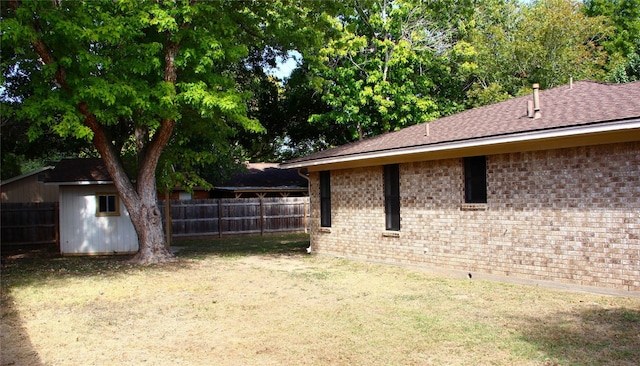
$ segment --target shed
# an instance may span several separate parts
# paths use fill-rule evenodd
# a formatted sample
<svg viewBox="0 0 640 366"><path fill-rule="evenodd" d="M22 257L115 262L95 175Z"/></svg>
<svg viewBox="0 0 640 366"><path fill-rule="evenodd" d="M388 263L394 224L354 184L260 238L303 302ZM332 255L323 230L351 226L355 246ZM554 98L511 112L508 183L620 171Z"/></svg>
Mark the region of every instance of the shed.
<svg viewBox="0 0 640 366"><path fill-rule="evenodd" d="M44 182L49 172L53 170L54 166L47 166L19 176L5 180L0 183L1 201L4 203L31 203L54 202L58 201L58 186L45 185Z"/></svg>
<svg viewBox="0 0 640 366"><path fill-rule="evenodd" d="M281 164L282 168L308 168L310 178L311 246L314 253L393 264L404 264L444 270L460 276L589 288L599 290L640 292L640 83L608 84L590 81L581 81L542 91L534 87L533 94L466 111L426 123L316 153Z"/></svg>
<svg viewBox="0 0 640 366"><path fill-rule="evenodd" d="M134 253L138 251L138 238L126 208L122 202L109 174L101 159L97 158L93 159L65 159L59 162L46 180L47 184L59 187L59 208L60 252L64 255L82 255L121 254Z"/></svg>

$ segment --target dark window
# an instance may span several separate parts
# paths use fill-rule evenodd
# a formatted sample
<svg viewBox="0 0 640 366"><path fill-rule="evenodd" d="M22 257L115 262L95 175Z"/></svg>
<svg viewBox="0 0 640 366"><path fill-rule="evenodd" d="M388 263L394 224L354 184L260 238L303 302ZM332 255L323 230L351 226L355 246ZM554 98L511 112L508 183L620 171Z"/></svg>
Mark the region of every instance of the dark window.
<svg viewBox="0 0 640 366"><path fill-rule="evenodd" d="M320 205L321 227L331 227L331 192L330 175L330 171L320 171Z"/></svg>
<svg viewBox="0 0 640 366"><path fill-rule="evenodd" d="M106 216L115 215L113 216L119 215L119 209L118 196L115 194L106 194L99 193L97 196L97 209L96 214L99 216Z"/></svg>
<svg viewBox="0 0 640 366"><path fill-rule="evenodd" d="M400 231L400 193L399 170L399 166L396 164L393 165L388 165L384 166L384 182L385 204L385 212L386 230Z"/></svg>
<svg viewBox="0 0 640 366"><path fill-rule="evenodd" d="M486 156L478 156L476 157L468 157L464 159L465 169L465 203L486 203L487 201L486 163Z"/></svg>

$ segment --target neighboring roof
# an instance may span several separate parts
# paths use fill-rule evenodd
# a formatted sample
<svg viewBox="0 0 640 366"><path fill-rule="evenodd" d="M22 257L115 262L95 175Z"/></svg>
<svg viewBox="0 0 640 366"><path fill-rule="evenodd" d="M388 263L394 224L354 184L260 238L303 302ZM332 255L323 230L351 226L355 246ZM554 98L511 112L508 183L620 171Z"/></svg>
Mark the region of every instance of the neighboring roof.
<svg viewBox="0 0 640 366"><path fill-rule="evenodd" d="M50 170L54 169L54 167L52 166L46 166L41 168L40 168L21 175L4 180L0 182L0 185L4 185L7 184L27 178L44 172L46 173Z"/></svg>
<svg viewBox="0 0 640 366"><path fill-rule="evenodd" d="M307 189L307 180L300 175L296 169L280 169L277 163L248 163L246 169L235 174L228 180L219 185L215 185L215 189L219 190L253 192L254 191L298 191Z"/></svg>
<svg viewBox="0 0 640 366"><path fill-rule="evenodd" d="M57 163L54 169L46 180L47 183L71 185L90 184L105 184L112 183L112 179L102 159L100 158L79 158L77 159L64 159Z"/></svg>
<svg viewBox="0 0 640 366"><path fill-rule="evenodd" d="M296 169L279 169L276 163L253 163L247 165L247 169L237 173L229 180L220 185L216 185L215 189L238 191L293 191L306 190L307 184L306 179L299 175ZM79 159L64 159L57 163L46 179L46 183L68 185L99 184L110 184L112 180L102 159L98 158Z"/></svg>
<svg viewBox="0 0 640 366"><path fill-rule="evenodd" d="M563 136L602 132L606 130L626 130L635 135L627 138L640 139L640 81L623 84L608 84L590 81L580 81L572 84L540 91L540 102L541 118L534 119L527 116L527 102L533 99L531 95L523 96L498 103L465 111L429 122L327 150L281 164L283 168L308 167L342 163L352 161L410 154L425 153L484 145L499 144L555 138Z"/></svg>

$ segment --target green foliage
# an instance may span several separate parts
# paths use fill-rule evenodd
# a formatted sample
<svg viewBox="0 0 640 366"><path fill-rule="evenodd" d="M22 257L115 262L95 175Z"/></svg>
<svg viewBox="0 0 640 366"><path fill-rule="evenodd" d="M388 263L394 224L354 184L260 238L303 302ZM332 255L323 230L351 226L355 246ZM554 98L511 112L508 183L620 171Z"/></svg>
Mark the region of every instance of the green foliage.
<svg viewBox="0 0 640 366"><path fill-rule="evenodd" d="M0 171L0 180L8 179L22 174L21 163L19 157L12 153L2 153L0 163L2 167Z"/></svg>
<svg viewBox="0 0 640 366"><path fill-rule="evenodd" d="M471 89L467 92L468 102L469 106L473 108L495 103L512 98L508 93L504 91L503 87L499 84L494 82L485 87L482 87L478 84L472 85Z"/></svg>
<svg viewBox="0 0 640 366"><path fill-rule="evenodd" d="M63 158L80 156L78 154L92 155L93 150L87 141L73 138L63 138L51 131L46 130L30 142L26 133L29 126L29 121L17 119L14 113L15 107L12 103L6 101L0 105L0 114L2 121L0 127L0 155L1 159L0 168L0 179L4 180L35 170L44 166L50 165Z"/></svg>
<svg viewBox="0 0 640 366"><path fill-rule="evenodd" d="M344 144L350 141L350 135L347 125L338 125L328 119L309 119L315 115L322 115L331 111L331 107L322 100L322 93L317 90L322 83L320 79L311 74L306 63L293 72L285 84L281 103L286 123L286 132L281 141L282 148L278 152L278 160L286 160L329 148Z"/></svg>
<svg viewBox="0 0 640 366"><path fill-rule="evenodd" d="M604 80L605 74L606 54L599 43L613 30L607 26L605 17L586 17L582 11L582 4L572 0L542 0L526 3L513 0L489 0L477 3L475 15L467 24L465 37L475 51L469 62L474 66L463 70L469 78L471 85L467 93L468 99L467 106L476 106L498 102L508 96L516 96L524 90L528 91L533 83L539 83L542 89L550 88L568 82L572 76L575 80L586 79Z"/></svg>
<svg viewBox="0 0 640 366"><path fill-rule="evenodd" d="M21 1L17 10L3 3L0 27L3 134L2 155L8 169L12 160L40 159L25 142L26 137L36 145L75 153L92 150L87 144L95 134L77 107L84 102L108 134L114 149L136 167L165 119L176 125L160 163L162 183L173 180L184 185L202 185L220 175L219 166L233 168L235 160L263 161L293 157L455 113L463 107L474 107L500 101L528 90L533 82L547 88L569 81L569 77L626 82L639 79L640 5L637 0L589 0L582 4L573 0L542 0L531 2L512 0L453 1L385 0L354 0L338 2L275 1L267 3L224 0L216 1ZM295 49L303 55L304 64L283 83L262 73L262 65L275 66L277 57ZM177 80L167 80L167 49L172 44L178 48L175 58ZM52 56L52 60L43 60L33 46L40 39ZM147 139L137 140L133 132L143 132ZM15 147L4 141L20 141ZM57 79L62 71L65 85Z"/></svg>
<svg viewBox="0 0 640 366"><path fill-rule="evenodd" d="M262 128L253 131L237 132L234 137L244 149L246 160L254 162L271 161L274 157L279 146L278 141L286 134L287 126L283 114L281 99L281 87L277 79L267 75L258 67L254 67L250 70L244 70L238 73L238 83L244 89L251 92L252 96L248 104L248 116L260 122Z"/></svg>
<svg viewBox="0 0 640 366"><path fill-rule="evenodd" d="M585 16L581 3L571 0L548 0L529 2L513 0L487 0L472 2L431 1L428 5L418 1L371 0L346 2L339 16L332 20L337 33L328 38L319 52L304 55L307 75L305 86L307 98L320 96L325 108L311 114L307 122L299 125L311 134L315 130L316 141L326 142L332 130L345 139L336 144L397 129L459 111L463 106L469 108L498 102L529 91L533 83L539 83L543 89L569 82L569 78L605 80L608 68L614 68L601 44L614 32L607 18L600 16ZM625 75L635 69L624 59L615 69L619 79L630 80ZM303 136L294 138L301 147L312 146L311 150L335 145L305 145Z"/></svg>
<svg viewBox="0 0 640 366"><path fill-rule="evenodd" d="M35 1L25 0L13 6L3 6L0 33L3 49L2 63L3 108L13 105L15 119L28 122L27 135L32 142L52 132L60 136L91 141L99 130L104 131L109 139L101 151L112 149L136 166L151 158L149 148L162 127L175 125L174 136L168 140L161 174L164 182L173 180L186 185L205 185L203 167L231 160L237 149L231 147L229 142L235 134L265 132L258 115L247 109L254 90L238 83L238 71L251 55L269 50L271 57L293 48L304 49L320 42L322 32L316 30L325 20L324 10L333 8L333 4L311 4L301 1L278 1L269 3L229 1L141 1L137 0L95 1ZM80 108L84 104L100 125L91 127ZM176 177L168 178L175 171Z"/></svg>
<svg viewBox="0 0 640 366"><path fill-rule="evenodd" d="M311 72L317 74L323 82L321 86L323 101L331 107L331 111L311 116L311 124L325 124L329 122L348 127L350 140L395 130L410 125L428 121L438 117L441 113L437 88L446 73L447 55L452 46L454 35L453 24L464 8L465 2L439 1L426 3L409 0L375 0L371 1L354 1L346 4L342 14L334 19L334 26L339 32L339 36L329 40L316 55L308 57Z"/></svg>
<svg viewBox="0 0 640 366"><path fill-rule="evenodd" d="M640 56L636 53L632 53L627 56L625 60L621 62L615 67L611 70L607 78L607 81L619 83L623 83L635 81L640 80Z"/></svg>
<svg viewBox="0 0 640 366"><path fill-rule="evenodd" d="M190 110L185 110L183 119L179 121L176 127L177 132L167 144L165 151L158 164L158 173L157 177L158 187L161 192L169 191L176 187L181 187L190 192L197 187L206 189L230 176L237 168L241 151L229 143L234 133L233 128L221 121L215 124L189 123L199 118L196 111Z"/></svg>
<svg viewBox="0 0 640 366"><path fill-rule="evenodd" d="M616 31L607 34L607 36L601 43L610 55L620 54L626 56L637 52L640 45L640 0L585 0L583 12L590 17L605 16L614 27Z"/></svg>
<svg viewBox="0 0 640 366"><path fill-rule="evenodd" d="M585 17L581 11L582 4L568 0L547 0L534 3L532 7L525 8L523 12L523 18L518 27L516 34L515 51L516 61L521 72L525 75L529 82L538 81L542 88L550 88L567 82L571 76L577 79L584 79L588 78L601 80L604 76L603 67L605 60L605 54L598 46L599 40L609 33L610 29L605 26L605 19L600 17Z"/></svg>
<svg viewBox="0 0 640 366"><path fill-rule="evenodd" d="M640 1L636 0L589 0L585 2L584 13L590 17L606 17L609 23L615 30L609 33L600 43L608 53L609 58L607 68L608 72L607 79L609 81L622 83L640 80L640 60L638 62L640 46Z"/></svg>

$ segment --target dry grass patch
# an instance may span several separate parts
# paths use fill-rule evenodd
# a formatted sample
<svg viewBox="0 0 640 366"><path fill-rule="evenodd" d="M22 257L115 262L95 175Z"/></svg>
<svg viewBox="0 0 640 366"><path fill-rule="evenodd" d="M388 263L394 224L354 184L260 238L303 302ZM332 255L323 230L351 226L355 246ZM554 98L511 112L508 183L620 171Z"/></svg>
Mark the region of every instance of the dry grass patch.
<svg viewBox="0 0 640 366"><path fill-rule="evenodd" d="M328 365L553 365L557 364L634 365L640 357L640 300L555 291L533 287L439 277L424 271L306 255L307 237L298 235L261 238L243 238L182 243L179 262L164 266L129 267L122 258L7 259L3 265L2 288L2 365Z"/></svg>

